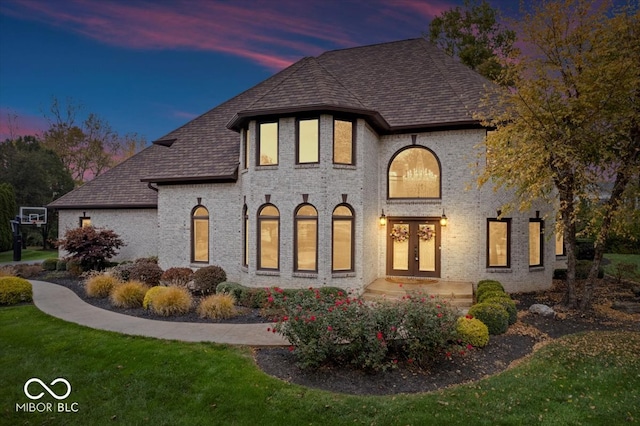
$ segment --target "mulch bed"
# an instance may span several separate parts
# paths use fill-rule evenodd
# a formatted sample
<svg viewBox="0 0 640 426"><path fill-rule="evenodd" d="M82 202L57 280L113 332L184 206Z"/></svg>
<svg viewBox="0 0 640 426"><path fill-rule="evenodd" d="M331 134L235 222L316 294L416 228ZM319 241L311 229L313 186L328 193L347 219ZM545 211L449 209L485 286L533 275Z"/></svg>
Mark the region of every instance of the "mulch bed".
<svg viewBox="0 0 640 426"><path fill-rule="evenodd" d="M609 308L614 301L638 301L629 287L607 278L599 287L594 297L593 309L586 312L570 311L562 308L560 304L564 291L562 282L556 282L552 289L544 292L512 294L519 310L518 321L504 335L491 336L489 344L484 348L474 348L463 355L457 354L434 365L427 371L405 362L399 362L397 367L380 372L369 372L353 369L343 365L327 365L317 369L301 369L297 366L295 357L288 348L254 348L254 355L257 365L268 374L287 382L338 393L365 395L381 395L432 391L455 385L474 381L505 370L532 352L537 344L566 335L586 331L623 330L640 332L640 315L624 314ZM88 303L98 307L133 316L164 321L215 322L201 319L195 313L169 318L155 315L144 309L120 309L112 307L107 299L88 299L79 280L64 277L43 276L36 278L68 287ZM223 322L230 323L269 323L268 319L261 316L259 310L246 309L240 316ZM535 303L542 303L553 307L558 312L554 318L545 318L528 312L528 308Z"/></svg>

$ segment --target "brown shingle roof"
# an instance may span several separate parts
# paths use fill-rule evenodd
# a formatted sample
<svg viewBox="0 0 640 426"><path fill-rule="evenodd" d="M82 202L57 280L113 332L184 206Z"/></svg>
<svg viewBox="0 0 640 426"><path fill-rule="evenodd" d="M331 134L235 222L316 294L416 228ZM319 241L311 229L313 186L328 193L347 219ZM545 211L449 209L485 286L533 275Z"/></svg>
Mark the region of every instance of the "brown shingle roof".
<svg viewBox="0 0 640 426"><path fill-rule="evenodd" d="M240 139L236 132L250 119L266 115L289 114L298 111L342 111L362 115L381 133L441 126L478 125L472 114L478 108L485 88L490 82L449 56L427 41L421 38L327 52L315 58L304 58L282 71L159 139L155 145L51 204L50 207L65 208L94 205L100 206L147 205L156 203L157 196L144 182L156 183L235 180L239 163Z"/></svg>

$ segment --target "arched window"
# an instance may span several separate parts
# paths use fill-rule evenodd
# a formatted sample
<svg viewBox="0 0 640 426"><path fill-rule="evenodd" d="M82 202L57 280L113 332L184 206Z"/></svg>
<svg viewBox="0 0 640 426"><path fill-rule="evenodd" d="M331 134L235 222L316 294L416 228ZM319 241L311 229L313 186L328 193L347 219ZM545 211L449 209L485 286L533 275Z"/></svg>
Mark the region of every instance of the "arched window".
<svg viewBox="0 0 640 426"><path fill-rule="evenodd" d="M346 204L340 204L334 209L332 217L332 272L347 272L354 271L354 234L355 230L354 223L354 214L352 208Z"/></svg>
<svg viewBox="0 0 640 426"><path fill-rule="evenodd" d="M249 260L249 222L248 209L245 203L243 207L243 215L242 213L243 221L243 260L242 265L248 268Z"/></svg>
<svg viewBox="0 0 640 426"><path fill-rule="evenodd" d="M278 209L274 205L266 204L260 208L258 215L258 269L275 270L279 270L279 230L280 218Z"/></svg>
<svg viewBox="0 0 640 426"><path fill-rule="evenodd" d="M441 170L439 161L433 152L424 147L416 146L412 146L401 150L395 154L390 163L388 171L388 198L412 199L421 198L441 198Z"/></svg>
<svg viewBox="0 0 640 426"><path fill-rule="evenodd" d="M294 241L294 268L296 271L317 272L318 234L318 214L316 208L309 204L303 204L298 207L295 212Z"/></svg>
<svg viewBox="0 0 640 426"><path fill-rule="evenodd" d="M203 206L197 206L193 209L191 217L192 221L191 232L191 239L192 243L191 254L191 261L196 262L209 263L209 214L207 209Z"/></svg>

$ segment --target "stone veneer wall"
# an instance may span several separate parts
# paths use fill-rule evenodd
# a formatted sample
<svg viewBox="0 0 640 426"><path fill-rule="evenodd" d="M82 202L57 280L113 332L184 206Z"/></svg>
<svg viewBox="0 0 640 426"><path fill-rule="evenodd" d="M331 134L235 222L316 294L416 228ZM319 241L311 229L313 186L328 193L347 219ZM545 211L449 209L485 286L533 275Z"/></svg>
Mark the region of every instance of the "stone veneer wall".
<svg viewBox="0 0 640 426"><path fill-rule="evenodd" d="M59 210L59 238L62 238L67 230L79 227L79 221L84 213L91 218L91 222L94 227L111 229L119 235L126 245L121 248L118 255L111 260L117 261L132 260L143 257L158 256L158 211L154 209L85 209L81 210ZM58 256L63 257L68 254L61 250Z"/></svg>

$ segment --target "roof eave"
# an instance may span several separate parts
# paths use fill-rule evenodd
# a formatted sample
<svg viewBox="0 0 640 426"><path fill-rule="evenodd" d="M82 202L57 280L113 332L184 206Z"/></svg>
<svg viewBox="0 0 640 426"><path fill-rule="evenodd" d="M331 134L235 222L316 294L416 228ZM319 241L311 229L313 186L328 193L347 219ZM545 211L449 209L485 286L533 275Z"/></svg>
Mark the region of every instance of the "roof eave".
<svg viewBox="0 0 640 426"><path fill-rule="evenodd" d="M198 183L232 183L237 181L238 177L238 168L237 165L233 173L224 175L187 176L159 177L150 177L141 179L142 182L171 185L169 184Z"/></svg>
<svg viewBox="0 0 640 426"><path fill-rule="evenodd" d="M157 209L157 203L140 203L138 204L72 204L54 205L50 204L45 207L56 210L70 210L93 209Z"/></svg>

